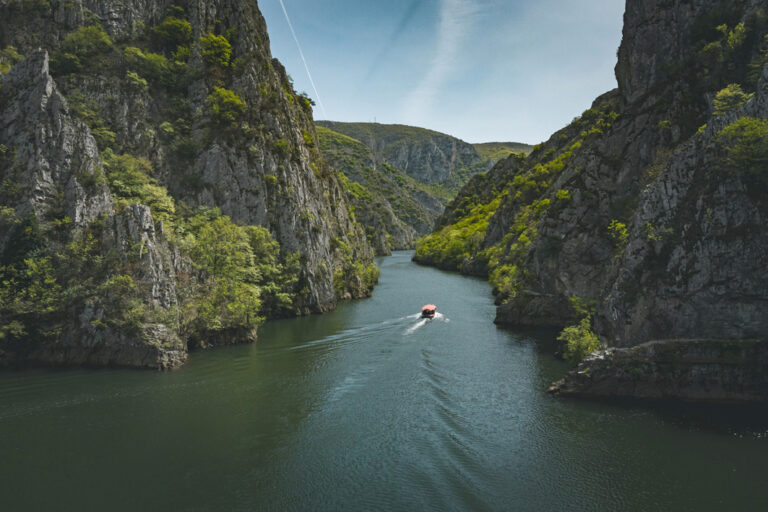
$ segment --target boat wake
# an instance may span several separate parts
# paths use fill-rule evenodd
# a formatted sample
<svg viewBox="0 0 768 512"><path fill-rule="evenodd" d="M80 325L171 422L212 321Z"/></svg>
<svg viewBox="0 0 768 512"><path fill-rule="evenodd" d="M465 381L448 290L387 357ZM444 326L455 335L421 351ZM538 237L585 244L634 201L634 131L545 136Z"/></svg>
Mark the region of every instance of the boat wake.
<svg viewBox="0 0 768 512"><path fill-rule="evenodd" d="M450 322L450 319L446 317L441 313L437 312L433 318L422 318L422 314L417 314L409 316L408 318L418 318L420 319L417 323L410 327L405 331L405 335L413 334L416 330L433 321L437 321Z"/></svg>
<svg viewBox="0 0 768 512"><path fill-rule="evenodd" d="M423 318L421 313L414 314L386 320L376 323L359 327L344 330L325 337L290 347L289 350L300 350L322 345L330 345L335 346L349 343L362 342L384 331L400 328L405 323L409 323L414 320L418 320L416 323L407 328L404 334L409 335L430 322L435 321L450 322L450 319L441 313L437 312L433 318Z"/></svg>

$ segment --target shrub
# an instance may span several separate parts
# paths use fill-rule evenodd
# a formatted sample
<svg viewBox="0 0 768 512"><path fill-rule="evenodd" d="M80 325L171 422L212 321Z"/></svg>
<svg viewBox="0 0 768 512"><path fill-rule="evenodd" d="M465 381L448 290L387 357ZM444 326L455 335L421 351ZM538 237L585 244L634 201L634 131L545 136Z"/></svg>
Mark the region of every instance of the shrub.
<svg viewBox="0 0 768 512"><path fill-rule="evenodd" d="M7 74L16 63L23 59L22 55L18 53L17 49L13 46L8 46L0 52L0 74Z"/></svg>
<svg viewBox="0 0 768 512"><path fill-rule="evenodd" d="M107 127L105 122L100 113L98 104L94 101L86 97L82 91L77 90L73 90L67 97L70 109L73 115L87 124L99 148L103 150L110 147L115 142L116 134Z"/></svg>
<svg viewBox="0 0 768 512"><path fill-rule="evenodd" d="M126 47L123 53L127 65L137 71L143 76L145 76L154 83L162 83L167 84L170 80L170 67L168 59L164 55L148 52L144 52L140 49L135 47Z"/></svg>
<svg viewBox="0 0 768 512"><path fill-rule="evenodd" d="M51 316L57 313L62 307L61 287L56 278L50 258L43 256L26 257L20 265L0 267L0 318L4 319L0 327L0 344L22 340L27 336L33 341L52 333L44 331L44 326L50 327Z"/></svg>
<svg viewBox="0 0 768 512"><path fill-rule="evenodd" d="M215 87L214 92L207 97L207 102L216 123L223 127L230 127L235 126L246 110L247 106L244 100L233 91L219 87Z"/></svg>
<svg viewBox="0 0 768 512"><path fill-rule="evenodd" d="M567 327L560 333L557 339L565 343L564 357L568 360L574 363L578 363L589 354L601 349L602 346L598 338L591 329L591 316L585 316L578 324Z"/></svg>
<svg viewBox="0 0 768 512"><path fill-rule="evenodd" d="M617 253L621 253L628 243L629 235L626 224L625 224L615 219L611 221L608 227L608 231L609 235L613 241Z"/></svg>
<svg viewBox="0 0 768 512"><path fill-rule="evenodd" d="M205 63L210 66L226 67L229 66L232 51L232 47L226 37L216 35L212 33L208 33L202 37L199 42L202 57Z"/></svg>
<svg viewBox="0 0 768 512"><path fill-rule="evenodd" d="M768 182L768 119L760 119L749 117L743 117L721 130L716 136L716 140L724 146L726 154L720 163L724 171L737 175L744 176L762 183Z"/></svg>
<svg viewBox="0 0 768 512"><path fill-rule="evenodd" d="M157 26L153 29L153 33L164 47L170 50L180 47L188 47L192 40L192 30L191 25L188 21L171 16L168 16Z"/></svg>
<svg viewBox="0 0 768 512"><path fill-rule="evenodd" d="M126 74L126 80L130 88L134 89L141 92L146 92L148 88L148 83L145 79L140 76L135 72L128 71Z"/></svg>
<svg viewBox="0 0 768 512"><path fill-rule="evenodd" d="M745 23L742 22L735 26L733 30L727 33L727 37L726 42L728 48L732 50L736 49L744 43L748 34L748 31L746 27Z"/></svg>
<svg viewBox="0 0 768 512"><path fill-rule="evenodd" d="M748 94L744 92L739 84L730 84L718 92L714 100L714 115L722 115L741 106L754 96L754 94Z"/></svg>
<svg viewBox="0 0 768 512"><path fill-rule="evenodd" d="M79 72L82 68L82 64L80 60L76 55L69 53L55 52L51 58L50 64L52 73L55 75L64 75Z"/></svg>
<svg viewBox="0 0 768 512"><path fill-rule="evenodd" d="M148 160L127 154L119 155L107 150L102 155L107 181L112 194L116 199L119 207L135 203L143 204L150 207L155 218L172 223L175 212L175 205L173 199L168 195L167 190L151 177L152 167Z"/></svg>
<svg viewBox="0 0 768 512"><path fill-rule="evenodd" d="M102 302L106 312L103 324L120 331L137 332L145 322L150 321L151 311L142 300L136 283L130 275L124 274L112 276L99 286L97 293Z"/></svg>
<svg viewBox="0 0 768 512"><path fill-rule="evenodd" d="M101 25L93 25L85 27L81 27L66 36L62 44L62 48L67 52L82 58L105 52L111 49L113 44L109 36Z"/></svg>

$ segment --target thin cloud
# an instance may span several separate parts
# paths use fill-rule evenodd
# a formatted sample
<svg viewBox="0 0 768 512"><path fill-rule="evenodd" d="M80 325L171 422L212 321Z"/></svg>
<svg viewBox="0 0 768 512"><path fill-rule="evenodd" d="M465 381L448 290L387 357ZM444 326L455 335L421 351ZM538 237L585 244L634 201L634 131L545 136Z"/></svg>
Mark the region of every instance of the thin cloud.
<svg viewBox="0 0 768 512"><path fill-rule="evenodd" d="M382 49L373 60L364 80L366 83L370 81L378 70L381 62L383 62L395 44L403 34L418 10L422 3L420 0L414 0L408 8L395 29Z"/></svg>
<svg viewBox="0 0 768 512"><path fill-rule="evenodd" d="M284 0L278 0L281 6L290 30L297 47L311 85L315 93L315 97L317 98L317 102L323 113L324 118L328 118L325 108L311 74L301 46L297 37L283 1Z"/></svg>
<svg viewBox="0 0 768 512"><path fill-rule="evenodd" d="M461 67L462 63L458 59L463 42L472 30L476 18L481 8L472 0L442 0L441 5L437 41L436 52L428 72L406 101L405 108L406 116L414 121L421 121L435 104L443 82L454 74L455 70Z"/></svg>

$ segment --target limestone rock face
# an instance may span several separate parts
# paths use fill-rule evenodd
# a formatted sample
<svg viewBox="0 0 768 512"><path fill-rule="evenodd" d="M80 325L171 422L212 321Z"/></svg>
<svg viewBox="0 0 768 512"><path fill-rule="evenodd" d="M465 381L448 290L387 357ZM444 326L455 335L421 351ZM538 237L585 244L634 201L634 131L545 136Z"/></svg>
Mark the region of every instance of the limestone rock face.
<svg viewBox="0 0 768 512"><path fill-rule="evenodd" d="M64 207L63 213L74 221L75 226L82 227L102 213L111 213L113 206L109 191L101 175L99 158L96 143L85 125L70 116L67 105L49 73L49 58L46 52L38 51L13 68L12 72L2 80L0 98L3 108L0 114L0 140L8 153L4 159L7 169L2 178L18 183L20 187L14 206L18 216L31 214L44 218L53 207Z"/></svg>
<svg viewBox="0 0 768 512"><path fill-rule="evenodd" d="M701 2L628 2L617 73L620 89L595 101L594 109L609 103L619 115L608 131L582 144L549 189L569 189L572 198L562 207L550 208L538 225L538 236L525 260L532 280L524 291L499 307L497 322L509 324L563 326L569 321L568 296L576 296L601 302L596 324L599 334L611 344L627 346L667 336L698 337L710 336L751 337L762 330L766 299L760 290L765 278L764 194L755 194L739 179L716 170L720 156L713 141L718 131L742 116L766 117L764 80L757 87L755 97L739 111L713 117L710 104L716 90L693 101L680 91L700 87L689 74L669 72L671 63L696 69L696 33L719 19L733 25L755 14L755 2ZM484 245L490 246L504 238L519 211L520 204L507 198L492 219ZM608 227L617 218L630 226L628 244L618 258ZM719 83L743 80L737 63L725 68ZM708 124L704 133L693 133L691 118ZM617 306L618 296L635 303L631 312ZM567 130L554 135L538 154L555 145ZM759 42L741 52L748 56L760 51Z"/></svg>
<svg viewBox="0 0 768 512"><path fill-rule="evenodd" d="M218 208L238 224L264 226L279 243L282 258L300 265L292 312L306 314L331 310L340 299L368 295L375 270L372 249L360 224L355 221L340 181L318 152L310 100L295 92L284 67L271 56L266 25L255 0L120 1L52 0L45 2L0 1L0 49L13 45L24 58L5 76L0 76L0 181L3 200L0 223L11 217L38 222L43 245L59 249L86 239L89 256L114 266L93 279L88 297L69 302L66 318L56 318L49 341L0 353L0 365L17 363L115 365L170 368L185 362L188 343L207 346L255 340L256 334L250 330L223 332L206 340L188 340L178 324L178 307L200 277L146 204L118 204L111 196L101 161L107 161L106 150L149 161L157 186L166 188L177 204L191 212L198 207ZM171 15L190 27L183 48L165 46L155 29ZM201 38L215 36L226 50L213 62L203 54ZM235 101L235 114L219 115L214 105L217 92ZM0 230L0 255L11 239L11 229ZM130 53L153 57L130 62ZM130 316L137 303L146 314ZM365 281L355 273L358 267L368 272ZM90 41L73 43L78 33Z"/></svg>
<svg viewBox="0 0 768 512"><path fill-rule="evenodd" d="M13 156L2 168L4 181L20 183L20 190L13 206L17 217L32 216L40 220L56 215L73 219L72 235L79 233L100 215L104 220L103 246L98 252L103 255L116 249L124 260L138 244L141 248L133 273L145 301L158 307L169 308L177 303L173 254L165 240L156 235L155 225L148 207L136 204L115 215L111 196L101 173L98 149L88 127L72 118L66 101L58 91L49 71L48 53L39 50L14 67L9 75L3 79L1 92L0 138ZM97 298L74 307L60 325L61 335L22 356L13 354L0 355L0 365L27 362L50 365L135 366L166 369L180 365L186 360L186 346L172 330L161 324L145 324L136 332L116 330L105 323L106 306ZM10 231L3 234L0 243L5 243ZM6 249L0 244L0 252Z"/></svg>
<svg viewBox="0 0 768 512"><path fill-rule="evenodd" d="M355 260L372 263L373 253L361 227L350 218L347 200L337 180L315 148L316 139L311 110L295 92L282 65L271 56L266 25L255 0L191 0L183 2L131 0L117 3L86 0L68 2L53 0L50 7L28 12L15 6L0 6L0 16L17 23L0 22L0 26L6 33L5 41L18 47L22 53L38 45L51 51L60 49L65 36L80 26L99 21L117 47L146 46L152 41L151 28L161 23L175 4L181 6L190 23L192 43L209 33L225 35L233 48L225 81L198 71L181 90L172 95L158 87L134 87L125 78L125 67L105 67L104 72L65 74L55 80L66 95L79 95L94 104L106 127L116 135L113 150L148 159L173 196L191 206L217 207L239 224L266 226L280 244L283 254L300 252L302 273L310 291L296 309L304 313L327 311L338 303L333 284L333 270L345 266L344 255L330 247L332 239L350 245ZM220 85L232 90L245 101L248 110L237 129L223 130L212 121L208 96ZM183 156L178 149L178 141L163 132L164 123L177 124L170 111L173 105L182 105L189 131ZM201 70L204 65L198 46L194 45L188 66Z"/></svg>
<svg viewBox="0 0 768 512"><path fill-rule="evenodd" d="M768 197L760 185L747 182L722 170L715 140L718 132L741 117L768 118L768 65L754 98L738 110L712 118L703 132L675 150L660 177L643 191L632 223L633 227L628 246L619 261L605 301L600 305L597 326L600 332L616 346L627 346L662 337L695 337L714 336L730 339L763 337L768 327L768 234L766 228Z"/></svg>

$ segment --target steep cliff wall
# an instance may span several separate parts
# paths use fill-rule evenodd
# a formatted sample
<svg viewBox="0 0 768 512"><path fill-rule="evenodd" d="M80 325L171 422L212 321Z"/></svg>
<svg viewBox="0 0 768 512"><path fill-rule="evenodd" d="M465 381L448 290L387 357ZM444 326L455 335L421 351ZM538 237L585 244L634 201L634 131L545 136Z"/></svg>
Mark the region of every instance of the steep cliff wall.
<svg viewBox="0 0 768 512"><path fill-rule="evenodd" d="M487 271L497 294L499 324L565 326L596 310L591 326L605 345L629 347L653 340L688 338L737 340L764 336L768 320L766 248L766 137L765 82L760 80L768 60L768 13L758 1L673 1L627 2L624 33L616 71L619 89L601 97L583 115L538 148L526 160L512 159L466 185L440 222L441 230L419 244L416 258L427 263L443 262L469 272Z"/></svg>
<svg viewBox="0 0 768 512"><path fill-rule="evenodd" d="M300 309L323 311L336 303L331 270L344 265L342 256L331 249L331 239L349 243L357 260L370 261L371 253L360 229L348 216L346 201L338 182L317 153L309 101L295 93L282 66L271 58L266 26L255 1L237 2L219 1L175 2L50 2L50 7L29 2L10 2L3 14L4 43L15 45L22 53L38 44L50 49L57 62L64 62L73 45L67 45L67 35L83 25L101 24L114 42L111 50L87 59L95 64L76 69L60 64L53 69L64 95L82 100L101 119L105 131L115 133L114 142L105 144L116 152L147 158L174 197L190 205L216 206L240 224L268 226L286 254L299 251L310 294ZM235 93L244 105L235 105L217 117L213 95L218 88ZM160 29L169 17L189 23L189 36L164 36ZM216 35L210 48L204 45L205 36ZM178 43L187 44L188 49L178 53ZM153 55L169 56L167 64ZM130 72L138 73L138 79L126 78ZM129 51L137 47L145 57ZM148 80L147 87L136 80ZM230 48L218 50L216 44Z"/></svg>
<svg viewBox="0 0 768 512"><path fill-rule="evenodd" d="M3 310L12 305L17 318L4 318L0 338L0 365L29 361L48 364L114 364L162 368L174 367L186 360L186 346L171 328L150 319L129 329L121 323L128 311L118 311L127 305L104 288L101 293L71 291L71 300L62 301L51 291L61 287L51 268L57 250L72 256L66 260L72 268L66 270L82 289L87 289L91 278L109 283L109 277L94 274L106 270L109 274L120 273L131 281L149 307L172 308L177 302L174 254L162 236L155 234L155 224L147 206L135 205L116 215L112 197L103 176L97 145L87 126L71 117L68 106L49 73L49 61L46 52L36 51L16 66L0 83L0 134L4 156L0 164L3 181L0 251L3 267ZM128 255L138 243L143 246L143 255L133 259ZM19 277L8 270L25 263ZM17 320L30 317L27 327ZM24 280L32 280L32 286L23 287ZM127 271L122 267L130 261L131 269ZM110 263L105 265L108 252Z"/></svg>
<svg viewBox="0 0 768 512"><path fill-rule="evenodd" d="M130 278L130 292L147 309L134 332L153 333L124 342L103 333L95 338L85 332L111 324L110 310L98 307L107 291L93 291L89 312L78 324L62 320L50 333L57 346L49 345L37 360L169 366L182 362L190 334L178 317L206 313L189 304L202 304L207 292L225 301L253 302L235 315L249 326L258 315L320 312L333 308L339 299L368 295L377 275L372 251L361 225L352 218L341 182L319 154L309 98L296 94L282 65L271 57L266 27L255 0L165 1L5 1L0 2L0 72L8 73L2 83L3 110L0 114L4 223L40 225L40 244L52 255L68 244L79 244L89 236L97 240L93 256L114 259L94 281L96 288L110 281L109 272ZM231 276L194 244L214 234L204 228L205 221L220 226L220 247L249 247L227 264L240 265L246 289L221 288ZM81 343L105 347L103 354L126 343L176 354L155 364L144 355L111 356L88 353L64 355L64 346ZM253 339L252 328L225 328L212 319L205 335L219 343ZM232 326L233 307L209 312L214 320L227 315ZM7 251L16 228L3 231L1 242ZM14 272L24 273L23 263L5 261ZM4 338L20 332L11 321ZM8 299L19 312L18 293ZM263 231L237 226L260 226Z"/></svg>
<svg viewBox="0 0 768 512"><path fill-rule="evenodd" d="M344 175L342 180L349 199L355 207L355 215L365 227L366 235L378 254L390 254L392 250L412 249L417 236L429 233L433 229L435 220L442 212L446 203L445 192L422 183L409 176L405 172L386 163L378 162L373 150L361 142L318 125L317 129L321 152L333 168Z"/></svg>

